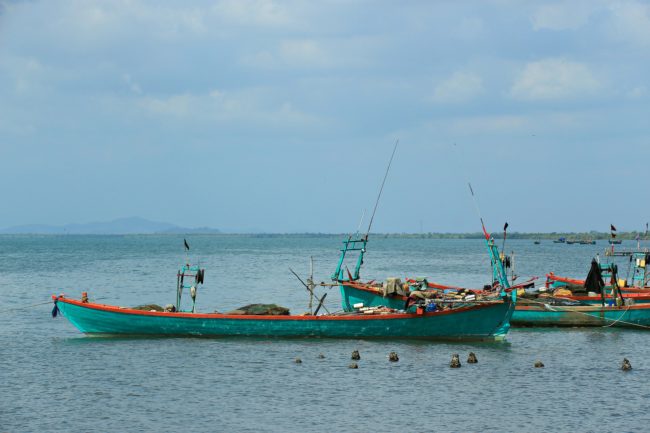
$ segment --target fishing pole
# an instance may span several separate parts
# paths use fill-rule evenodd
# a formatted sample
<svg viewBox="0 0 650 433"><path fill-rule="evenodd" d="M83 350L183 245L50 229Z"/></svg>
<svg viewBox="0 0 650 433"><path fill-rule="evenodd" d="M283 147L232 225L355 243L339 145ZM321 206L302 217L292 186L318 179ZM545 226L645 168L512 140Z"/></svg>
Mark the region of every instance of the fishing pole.
<svg viewBox="0 0 650 433"><path fill-rule="evenodd" d="M392 162L394 156L399 143L399 139L397 139L394 146L387 168L383 179L373 211L368 227L366 235L366 239L367 239L370 231L378 205L385 184Z"/></svg>
<svg viewBox="0 0 650 433"><path fill-rule="evenodd" d="M467 182L475 209L479 218L488 249L490 253L493 272L493 279L495 276L497 280L501 285L503 290L509 287L507 276L504 266L505 265L498 252L498 249L491 238L490 234L486 230L477 199L468 176L467 177ZM453 143L454 148L458 149L457 143ZM504 230L508 227L505 225Z"/></svg>

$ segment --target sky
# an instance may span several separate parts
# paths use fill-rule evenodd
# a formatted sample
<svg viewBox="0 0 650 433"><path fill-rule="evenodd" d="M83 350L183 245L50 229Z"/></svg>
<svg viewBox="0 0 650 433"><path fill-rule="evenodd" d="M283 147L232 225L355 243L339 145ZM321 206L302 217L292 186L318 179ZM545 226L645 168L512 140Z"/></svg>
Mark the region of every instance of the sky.
<svg viewBox="0 0 650 433"><path fill-rule="evenodd" d="M620 230L641 230L650 217L646 172L650 161L650 3L630 1L523 2L519 1L282 1L262 0L186 1L0 1L0 226L79 223L135 216L191 227L206 226L233 231L300 232L347 232L355 230L365 209L367 225L395 140L399 144L371 230L381 232L477 232L481 228L466 182L471 182L488 229L498 231L507 220L512 231L607 231L612 223Z"/></svg>

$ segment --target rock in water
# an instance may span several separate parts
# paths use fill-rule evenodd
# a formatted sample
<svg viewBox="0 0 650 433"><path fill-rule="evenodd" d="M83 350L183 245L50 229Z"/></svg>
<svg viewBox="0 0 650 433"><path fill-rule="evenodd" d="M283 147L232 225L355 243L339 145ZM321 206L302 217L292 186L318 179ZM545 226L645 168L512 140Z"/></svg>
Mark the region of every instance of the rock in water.
<svg viewBox="0 0 650 433"><path fill-rule="evenodd" d="M390 352L389 357L389 361L394 362L398 362L399 360L399 358L396 352L392 351L394 352Z"/></svg>
<svg viewBox="0 0 650 433"><path fill-rule="evenodd" d="M470 352L468 356L467 363L477 363L478 361L478 360L474 352Z"/></svg>
<svg viewBox="0 0 650 433"><path fill-rule="evenodd" d="M460 360L458 354L453 354L452 357L450 365L451 368L460 368L461 366Z"/></svg>
<svg viewBox="0 0 650 433"><path fill-rule="evenodd" d="M626 358L624 358L621 368L624 371L628 371L632 369L632 367L630 361Z"/></svg>
<svg viewBox="0 0 650 433"><path fill-rule="evenodd" d="M301 364L302 362L301 358L297 357L294 362L297 364Z"/></svg>
<svg viewBox="0 0 650 433"><path fill-rule="evenodd" d="M544 364L539 360L537 360L534 365L535 368L543 368L544 366Z"/></svg>
<svg viewBox="0 0 650 433"><path fill-rule="evenodd" d="M349 364L349 368L352 369L358 369L358 364L355 362L353 362Z"/></svg>
<svg viewBox="0 0 650 433"><path fill-rule="evenodd" d="M318 355L319 360L320 359L324 359L325 358L324 353L323 355L322 353Z"/></svg>
<svg viewBox="0 0 650 433"><path fill-rule="evenodd" d="M356 350L352 352L351 359L354 360L360 360L360 354L358 350Z"/></svg>

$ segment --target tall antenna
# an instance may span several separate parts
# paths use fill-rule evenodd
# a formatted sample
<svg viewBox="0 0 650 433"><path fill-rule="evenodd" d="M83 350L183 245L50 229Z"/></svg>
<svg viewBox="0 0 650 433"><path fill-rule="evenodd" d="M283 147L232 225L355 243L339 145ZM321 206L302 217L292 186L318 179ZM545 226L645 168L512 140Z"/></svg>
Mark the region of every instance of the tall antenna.
<svg viewBox="0 0 650 433"><path fill-rule="evenodd" d="M468 185L471 195L477 214L479 217L484 235L485 235L486 239L489 239L489 235L486 230L484 222L482 218L478 203L476 198L472 187L470 182L468 180Z"/></svg>
<svg viewBox="0 0 650 433"><path fill-rule="evenodd" d="M362 215L359 222L358 226L355 233L355 236L358 236L362 224L365 216L366 211L365 207L362 211ZM352 236L353 235L350 235L350 240Z"/></svg>
<svg viewBox="0 0 650 433"><path fill-rule="evenodd" d="M385 183L387 177L399 142L399 139L397 139L394 146L384 177L382 182L376 202L373 211L369 224L368 229L366 235L366 240L370 231L378 205Z"/></svg>

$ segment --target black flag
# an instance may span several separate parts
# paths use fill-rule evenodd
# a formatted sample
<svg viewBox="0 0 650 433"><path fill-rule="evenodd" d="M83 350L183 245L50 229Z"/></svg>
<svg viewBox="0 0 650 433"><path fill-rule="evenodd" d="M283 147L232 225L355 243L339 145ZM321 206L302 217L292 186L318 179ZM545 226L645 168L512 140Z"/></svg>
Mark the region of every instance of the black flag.
<svg viewBox="0 0 650 433"><path fill-rule="evenodd" d="M614 232L617 230L615 226L611 224L610 225L610 229L613 233Z"/></svg>
<svg viewBox="0 0 650 433"><path fill-rule="evenodd" d="M507 222L505 222L503 230L504 230L504 232L506 231L509 225Z"/></svg>
<svg viewBox="0 0 650 433"><path fill-rule="evenodd" d="M184 246L187 252L188 250L189 252L190 248L188 242L187 243L186 239L184 239Z"/></svg>

